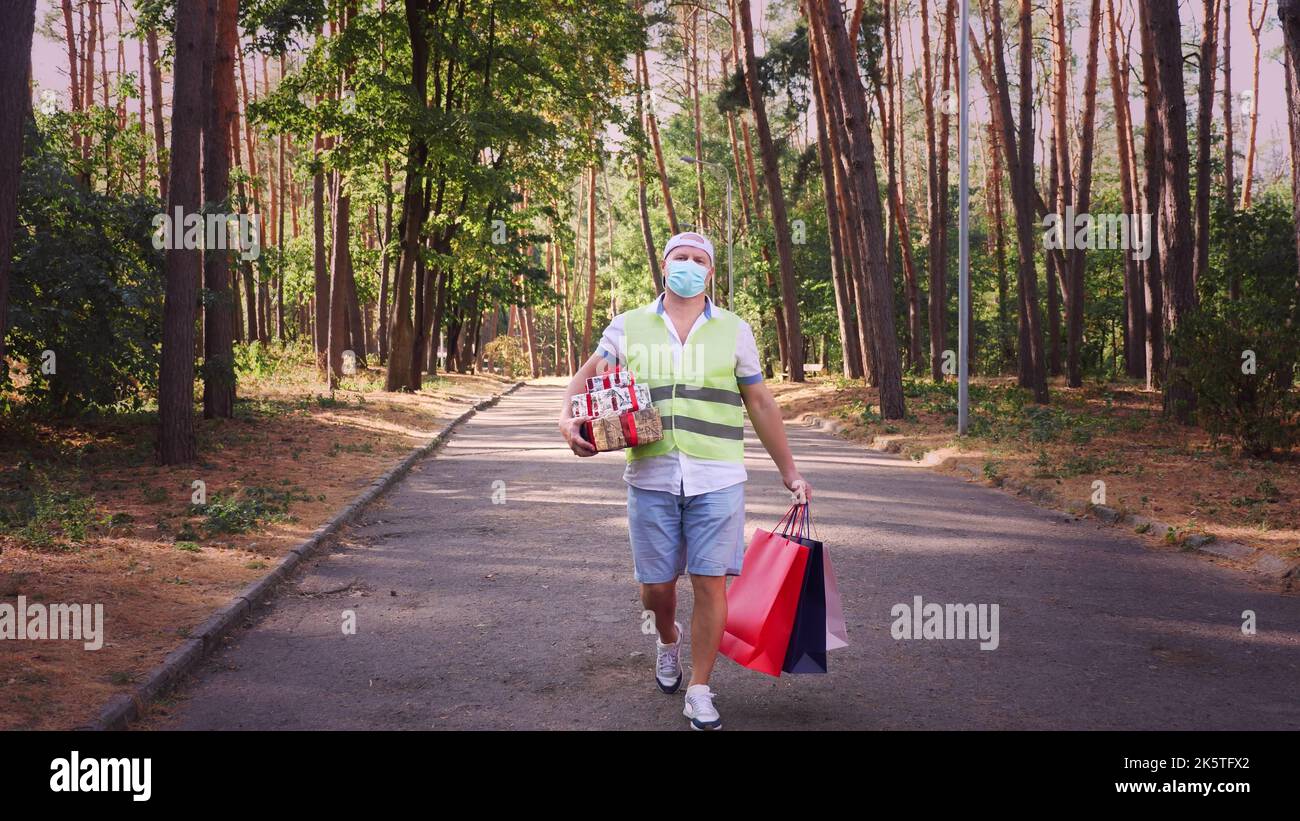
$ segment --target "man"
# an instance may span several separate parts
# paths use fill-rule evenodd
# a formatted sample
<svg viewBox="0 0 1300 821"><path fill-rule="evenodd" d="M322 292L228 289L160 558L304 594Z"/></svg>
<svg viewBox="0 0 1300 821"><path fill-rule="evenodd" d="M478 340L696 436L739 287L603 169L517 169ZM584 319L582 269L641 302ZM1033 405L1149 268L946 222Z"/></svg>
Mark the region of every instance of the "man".
<svg viewBox="0 0 1300 821"><path fill-rule="evenodd" d="M714 305L705 294L714 271L713 244L699 233L687 232L670 237L663 254L667 288L655 302L616 316L605 330L596 350L568 384L559 421L560 432L575 454L589 457L597 452L581 435L581 425L591 417L573 416L569 397L585 391L587 379L603 367L618 365L631 369L636 382L647 385L663 420L664 439L627 449L628 519L634 569L644 607L654 613L657 632L656 684L663 693L674 694L681 686L680 645L683 627L675 620L677 579L684 570L690 577L695 598L691 622L692 676L686 691L684 713L694 729L720 729L721 721L708 684L726 621L726 576L740 574L744 549L744 407L759 438L797 501L807 501L812 491L793 463L778 406L764 383L752 328L735 314Z"/></svg>

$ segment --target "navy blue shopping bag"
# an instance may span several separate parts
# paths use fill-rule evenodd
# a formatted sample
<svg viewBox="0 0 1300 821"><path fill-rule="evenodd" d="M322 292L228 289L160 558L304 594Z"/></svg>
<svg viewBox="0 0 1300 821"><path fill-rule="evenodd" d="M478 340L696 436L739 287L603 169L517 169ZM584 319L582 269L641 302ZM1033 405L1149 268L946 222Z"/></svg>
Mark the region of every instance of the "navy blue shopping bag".
<svg viewBox="0 0 1300 821"><path fill-rule="evenodd" d="M804 577L793 627L782 669L786 673L827 673L827 615L825 566L822 542L811 538L807 504L803 504L784 537L809 548Z"/></svg>

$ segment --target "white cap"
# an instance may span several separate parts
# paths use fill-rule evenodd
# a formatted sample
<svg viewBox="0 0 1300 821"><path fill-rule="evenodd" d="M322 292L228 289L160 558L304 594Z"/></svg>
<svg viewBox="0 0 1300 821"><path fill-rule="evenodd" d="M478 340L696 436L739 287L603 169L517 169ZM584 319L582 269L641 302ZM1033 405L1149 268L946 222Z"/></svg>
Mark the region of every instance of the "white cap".
<svg viewBox="0 0 1300 821"><path fill-rule="evenodd" d="M663 256L665 260L675 248L683 246L691 247L704 251L709 257L711 265L714 259L714 253L713 246L709 239L701 234L693 232L682 232L671 237L666 244Z"/></svg>

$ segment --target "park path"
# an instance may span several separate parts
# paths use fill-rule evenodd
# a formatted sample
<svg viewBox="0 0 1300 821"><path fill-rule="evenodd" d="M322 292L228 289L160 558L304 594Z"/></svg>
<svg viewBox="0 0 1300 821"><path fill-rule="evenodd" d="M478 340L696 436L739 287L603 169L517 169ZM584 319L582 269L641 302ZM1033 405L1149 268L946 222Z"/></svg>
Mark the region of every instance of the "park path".
<svg viewBox="0 0 1300 821"><path fill-rule="evenodd" d="M1194 557L1147 547L1133 534L1032 506L1001 491L960 481L805 427L788 427L796 458L815 490L813 510L819 534L831 550L843 597L851 645L830 654L830 674L767 677L720 658L711 683L727 729L898 729L1300 729L1300 597L1278 595L1244 574ZM574 458L554 430L561 389L530 384L477 415L362 516L331 551L308 563L142 727L187 729L431 729L687 729L680 695L660 695L652 681L654 638L641 634L641 610L627 542L622 454ZM999 647L984 651L972 640L894 640L890 608L920 595L925 603L999 604ZM788 506L788 495L751 430L747 439L747 530L772 525ZM680 580L679 620L689 625L690 585ZM1241 634L1244 610L1257 613L1258 635ZM356 635L340 630L344 610L356 613Z"/></svg>

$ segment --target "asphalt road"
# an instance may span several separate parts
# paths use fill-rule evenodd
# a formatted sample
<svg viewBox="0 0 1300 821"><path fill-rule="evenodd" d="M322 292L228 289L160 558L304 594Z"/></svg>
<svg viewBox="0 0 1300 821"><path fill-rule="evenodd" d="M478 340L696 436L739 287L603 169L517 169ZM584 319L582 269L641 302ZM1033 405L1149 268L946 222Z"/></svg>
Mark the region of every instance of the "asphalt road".
<svg viewBox="0 0 1300 821"><path fill-rule="evenodd" d="M815 489L814 520L833 557L847 618L850 646L830 653L830 674L768 677L720 658L711 684L726 729L1300 729L1300 598L1267 590L1246 574L1197 557L1148 547L1127 531L1046 511L998 490L963 482L806 428L788 428L797 462ZM621 453L580 459L569 452L553 428L561 389L528 385L472 419L450 441L371 508L332 551L311 562L142 727L183 729L569 729L687 729L681 694L663 696L653 685L654 638L644 634L627 539ZM978 640L901 640L891 637L892 608L920 596L926 604L998 604L998 647L981 651ZM747 440L747 530L774 524L790 498L752 432ZM689 626L690 584L680 580L679 621ZM1242 613L1255 612L1258 634L1242 635ZM355 615L355 635L341 629L348 610Z"/></svg>

